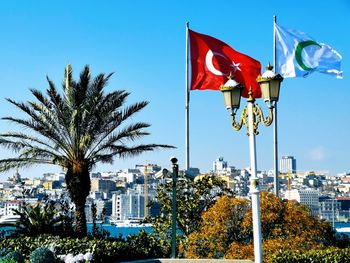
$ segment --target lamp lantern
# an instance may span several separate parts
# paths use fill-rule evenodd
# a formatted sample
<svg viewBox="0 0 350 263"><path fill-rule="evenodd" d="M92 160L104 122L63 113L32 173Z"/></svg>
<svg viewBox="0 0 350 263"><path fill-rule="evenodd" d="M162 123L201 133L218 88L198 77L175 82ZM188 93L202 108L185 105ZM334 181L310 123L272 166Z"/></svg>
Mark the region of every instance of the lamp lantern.
<svg viewBox="0 0 350 263"><path fill-rule="evenodd" d="M240 106L241 92L243 88L243 86L231 78L229 78L229 79L220 89L224 96L224 99L225 107L233 112L235 112Z"/></svg>
<svg viewBox="0 0 350 263"><path fill-rule="evenodd" d="M265 102L277 102L279 98L280 85L283 80L283 79L280 74L274 75L276 74L272 71L273 67L269 63L267 67L266 68L267 70L261 75L263 76L258 76L257 81L259 83L261 90L262 96Z"/></svg>

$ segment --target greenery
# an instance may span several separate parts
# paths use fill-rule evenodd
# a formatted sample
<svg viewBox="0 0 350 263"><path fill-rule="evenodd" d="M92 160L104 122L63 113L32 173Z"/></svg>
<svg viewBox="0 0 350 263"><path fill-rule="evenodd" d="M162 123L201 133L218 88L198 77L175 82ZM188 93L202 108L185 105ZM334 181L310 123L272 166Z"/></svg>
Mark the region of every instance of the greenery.
<svg viewBox="0 0 350 263"><path fill-rule="evenodd" d="M74 218L74 211L72 207L70 205L69 198L67 198L66 193L62 193L56 204L57 205L59 206L59 212L62 217L62 220L60 226L60 230L58 234L62 237L71 237L75 235L74 226L73 228Z"/></svg>
<svg viewBox="0 0 350 263"><path fill-rule="evenodd" d="M0 250L0 258L4 257L5 256L10 252L13 250L7 248L3 248L1 249Z"/></svg>
<svg viewBox="0 0 350 263"><path fill-rule="evenodd" d="M95 203L94 202L91 206L92 222L93 226L92 227L92 233L93 235L97 235L98 233L98 229L96 221L97 215L97 207Z"/></svg>
<svg viewBox="0 0 350 263"><path fill-rule="evenodd" d="M137 155L147 151L152 151L158 148L167 148L171 146L158 144L151 144L127 145L149 134L145 129L151 125L142 122L134 123L127 122L133 116L144 108L149 102L143 101L127 106L123 106L129 93L123 90L104 93L104 89L112 75L99 74L92 80L89 66L85 66L81 73L78 81L74 81L72 77L72 69L69 64L65 71L63 94L59 93L52 81L48 78L49 87L44 95L40 90L30 89L36 100L23 103L8 98L7 101L18 108L28 118L12 117L5 117L1 118L26 129L0 134L0 145L13 151L18 156L0 160L0 172L16 168L26 167L39 164L51 164L61 166L66 172L65 179L69 195L75 206L76 233L81 236L87 235L87 230L85 212L85 203L91 187L90 174L91 169L98 163L112 163L115 157L128 157Z"/></svg>
<svg viewBox="0 0 350 263"><path fill-rule="evenodd" d="M38 203L34 206L28 205L23 205L19 211L14 209L14 213L20 215L20 219L16 225L18 233L30 236L34 236L42 234L56 234L62 232L63 223L64 217L55 207L55 201L47 200L42 203Z"/></svg>
<svg viewBox="0 0 350 263"><path fill-rule="evenodd" d="M275 252L286 250L307 251L313 249L324 249L330 246L349 246L349 239L343 237L339 241L329 222L322 220L318 220L310 215L308 208L302 205L289 201L283 201L271 193L261 192L261 225L263 240L263 248L265 260L268 261ZM186 257L197 258L219 258L223 257L228 258L250 259L254 258L253 248L252 213L249 202L245 199L233 198L225 196L219 199L213 206L203 213L199 229L189 236L188 248L186 252Z"/></svg>
<svg viewBox="0 0 350 263"><path fill-rule="evenodd" d="M92 219L92 231L91 236L93 236L95 238L107 238L110 236L110 232L102 228L103 220L100 226L98 226L96 222L97 216L97 208L95 203L93 203L91 207ZM105 208L103 208L102 214L106 213L105 212ZM103 218L105 217L103 216L102 216Z"/></svg>
<svg viewBox="0 0 350 263"><path fill-rule="evenodd" d="M280 251L271 256L271 263L283 263L287 262L292 263L337 263L337 262L341 263L350 262L350 248L343 249L335 248L329 248L331 249L319 250L312 250L304 252L287 250L288 251Z"/></svg>
<svg viewBox="0 0 350 263"><path fill-rule="evenodd" d="M33 263L52 263L56 261L57 260L53 252L46 247L37 247L30 255L30 262Z"/></svg>
<svg viewBox="0 0 350 263"><path fill-rule="evenodd" d="M43 235L35 237L21 236L22 237L0 239L0 249L4 248L21 251L25 258L29 259L30 254L36 249L40 247L49 247L53 249L57 255L64 255L71 254L76 255L91 252L93 256L92 262L116 262L126 260L168 257L170 253L170 248L167 244L160 240L154 235L142 231L137 235L131 235L126 239L117 238L97 239L92 237L74 238L63 237L47 235Z"/></svg>
<svg viewBox="0 0 350 263"><path fill-rule="evenodd" d="M19 263L13 258L8 259L6 258L0 258L0 263Z"/></svg>
<svg viewBox="0 0 350 263"><path fill-rule="evenodd" d="M218 197L224 195L232 195L231 190L226 187L226 183L218 178L217 176L205 176L195 181L188 178L181 173L177 181L176 189L177 227L181 234L182 241L186 242L188 236L194 231L198 229L202 212L208 209L212 205L213 205ZM165 240L170 240L172 204L172 181L170 180L172 177L171 173L164 173L165 178L164 182L158 185L157 190L156 198L160 205L161 211L160 215L150 220L153 224L153 228L156 234ZM151 206L156 204L151 204Z"/></svg>
<svg viewBox="0 0 350 263"><path fill-rule="evenodd" d="M14 262L15 263L24 263L24 258L20 252L18 251L8 251L5 255L0 258L0 262L5 263L10 263Z"/></svg>

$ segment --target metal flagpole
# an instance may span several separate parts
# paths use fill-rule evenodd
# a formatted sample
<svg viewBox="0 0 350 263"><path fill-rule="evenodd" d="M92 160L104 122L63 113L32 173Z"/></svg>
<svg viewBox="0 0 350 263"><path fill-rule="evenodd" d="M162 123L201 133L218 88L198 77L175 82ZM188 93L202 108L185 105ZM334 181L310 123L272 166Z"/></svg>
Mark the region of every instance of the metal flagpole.
<svg viewBox="0 0 350 263"><path fill-rule="evenodd" d="M189 82L189 43L188 39L189 33L189 22L187 22L186 25L186 96L185 109L186 113L185 124L186 133L185 138L185 149L186 147L185 154L185 170L188 170L190 166L189 144L189 103L190 99Z"/></svg>
<svg viewBox="0 0 350 263"><path fill-rule="evenodd" d="M274 193L278 198L279 194L279 180L278 159L278 147L277 118L277 102L276 100L274 107L273 112L275 120L274 123L273 129L274 149ZM275 15L274 18L274 29L273 38L274 36L273 45L273 50L274 70L275 75L276 73L276 25L277 19Z"/></svg>

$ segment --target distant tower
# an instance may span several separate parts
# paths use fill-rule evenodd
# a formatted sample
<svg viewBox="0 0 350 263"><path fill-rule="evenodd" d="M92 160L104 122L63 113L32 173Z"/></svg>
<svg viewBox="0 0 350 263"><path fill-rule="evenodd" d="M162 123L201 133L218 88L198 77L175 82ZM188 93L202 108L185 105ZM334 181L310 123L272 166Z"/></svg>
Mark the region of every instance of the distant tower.
<svg viewBox="0 0 350 263"><path fill-rule="evenodd" d="M296 167L296 159L292 156L282 156L282 159L280 161L280 172L283 173L296 173L297 168Z"/></svg>
<svg viewBox="0 0 350 263"><path fill-rule="evenodd" d="M9 176L9 181L11 181L15 183L20 183L21 181L21 176L18 171L18 169L17 169L15 174L13 174L10 178Z"/></svg>
<svg viewBox="0 0 350 263"><path fill-rule="evenodd" d="M227 163L228 162L224 161L223 157L220 157L214 161L213 164L213 172L219 174L227 168Z"/></svg>

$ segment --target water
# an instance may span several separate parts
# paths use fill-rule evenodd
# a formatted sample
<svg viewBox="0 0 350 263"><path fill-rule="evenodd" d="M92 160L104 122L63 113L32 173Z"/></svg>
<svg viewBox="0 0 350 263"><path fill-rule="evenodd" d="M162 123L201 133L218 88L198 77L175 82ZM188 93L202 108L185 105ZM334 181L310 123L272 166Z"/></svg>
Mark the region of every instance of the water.
<svg viewBox="0 0 350 263"><path fill-rule="evenodd" d="M131 234L138 234L142 229L144 230L148 233L152 233L153 231L152 227L117 227L113 225L107 224L102 224L103 229L109 232L111 237L119 237L120 234L124 238ZM345 223L343 222L335 222L335 227L338 233L342 233L348 235L350 238L350 222ZM92 224L87 224L88 228L88 232L92 232ZM101 228L101 224L97 224L98 227Z"/></svg>
<svg viewBox="0 0 350 263"><path fill-rule="evenodd" d="M117 227L113 225L107 224L97 224L97 226L100 230L102 226L102 228L110 233L110 237L119 237L120 235L124 238L125 238L129 235L134 234L138 234L141 230L145 230L148 233L152 233L153 231L152 227L137 226L129 227ZM11 227L5 226L7 227L1 227L0 225L0 230L7 231L15 231L16 229L17 228L11 226ZM89 233L93 232L92 231L92 224L87 224L87 228Z"/></svg>
<svg viewBox="0 0 350 263"><path fill-rule="evenodd" d="M138 234L141 230L145 230L148 233L152 233L153 231L152 227L137 226L127 227L116 227L115 225L105 224L97 224L97 226L100 230L102 226L102 228L110 233L110 237L119 237L120 235L124 238L131 234ZM87 224L88 232L92 233L92 224Z"/></svg>
<svg viewBox="0 0 350 263"><path fill-rule="evenodd" d="M345 234L350 237L350 222L345 223L343 222L336 222L335 225L335 227L337 231L337 233L340 233Z"/></svg>
<svg viewBox="0 0 350 263"><path fill-rule="evenodd" d="M152 233L153 231L152 227L141 227L143 226L138 227L132 226L134 227L117 227L113 225L107 224L97 224L97 225L100 230L102 226L102 228L110 233L110 237L119 237L120 235L124 238L131 234L138 234L141 230L145 230L148 233ZM334 224L336 228L338 233L343 233L349 236L350 238L350 222L346 223L340 222L338 222ZM15 230L15 227L0 227L0 230ZM92 224L87 224L87 228L90 233L92 232Z"/></svg>

